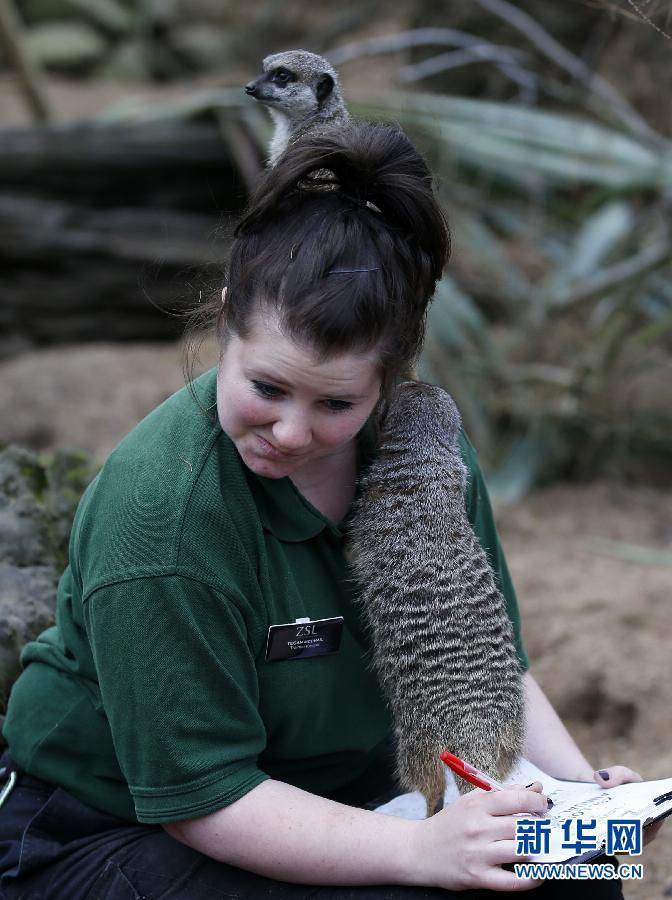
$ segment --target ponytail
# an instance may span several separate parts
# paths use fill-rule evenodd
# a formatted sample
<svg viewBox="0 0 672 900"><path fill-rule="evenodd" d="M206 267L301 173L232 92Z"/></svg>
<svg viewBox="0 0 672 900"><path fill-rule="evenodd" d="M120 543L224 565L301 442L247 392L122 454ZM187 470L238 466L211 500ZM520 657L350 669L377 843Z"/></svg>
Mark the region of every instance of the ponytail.
<svg viewBox="0 0 672 900"><path fill-rule="evenodd" d="M425 161L402 131L389 125L358 123L314 134L309 133L291 145L263 177L234 233L226 281L228 288L225 305L215 299L217 334L223 342L232 333L244 339L249 333L252 316L260 304L277 312L285 334L299 342L308 343L322 359L341 352L376 348L379 352L384 396L397 378L412 369L424 340L426 310L450 252L448 225L432 189L432 175Z"/></svg>

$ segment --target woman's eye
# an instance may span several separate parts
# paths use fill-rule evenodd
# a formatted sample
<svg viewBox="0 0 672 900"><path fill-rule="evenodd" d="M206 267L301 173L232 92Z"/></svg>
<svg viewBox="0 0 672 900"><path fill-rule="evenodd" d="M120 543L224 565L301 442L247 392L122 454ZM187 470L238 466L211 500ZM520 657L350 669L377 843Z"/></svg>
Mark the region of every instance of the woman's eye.
<svg viewBox="0 0 672 900"><path fill-rule="evenodd" d="M283 396L283 391L279 388L261 381L251 380L254 390L261 396L268 399ZM323 401L329 411L336 413L348 410L352 408L353 404L349 401L334 399L327 399Z"/></svg>
<svg viewBox="0 0 672 900"><path fill-rule="evenodd" d="M281 393L280 389L271 385L254 380L253 379L252 383L257 393L264 397L275 397L280 395Z"/></svg>
<svg viewBox="0 0 672 900"><path fill-rule="evenodd" d="M330 410L334 412L339 412L347 410L352 408L352 403L348 401L338 400L333 399L331 400L326 400L325 402Z"/></svg>

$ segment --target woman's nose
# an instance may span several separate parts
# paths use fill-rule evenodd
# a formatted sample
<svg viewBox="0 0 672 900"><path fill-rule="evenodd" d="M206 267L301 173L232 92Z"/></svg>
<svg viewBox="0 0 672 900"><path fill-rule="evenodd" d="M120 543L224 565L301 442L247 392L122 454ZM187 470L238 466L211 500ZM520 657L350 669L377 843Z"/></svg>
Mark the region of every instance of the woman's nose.
<svg viewBox="0 0 672 900"><path fill-rule="evenodd" d="M273 435L278 449L288 451L296 451L307 447L312 442L312 433L308 416L299 409L286 410L280 418L273 425Z"/></svg>

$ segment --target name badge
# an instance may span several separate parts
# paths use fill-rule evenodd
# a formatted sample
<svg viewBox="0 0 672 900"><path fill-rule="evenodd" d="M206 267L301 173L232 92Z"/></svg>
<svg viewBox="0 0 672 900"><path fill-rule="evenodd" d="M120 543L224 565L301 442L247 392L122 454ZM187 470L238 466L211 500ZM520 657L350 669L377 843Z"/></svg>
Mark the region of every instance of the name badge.
<svg viewBox="0 0 672 900"><path fill-rule="evenodd" d="M269 626L265 661L274 661L304 659L334 653L339 649L344 619L342 616L312 621L308 618L301 618L292 623Z"/></svg>

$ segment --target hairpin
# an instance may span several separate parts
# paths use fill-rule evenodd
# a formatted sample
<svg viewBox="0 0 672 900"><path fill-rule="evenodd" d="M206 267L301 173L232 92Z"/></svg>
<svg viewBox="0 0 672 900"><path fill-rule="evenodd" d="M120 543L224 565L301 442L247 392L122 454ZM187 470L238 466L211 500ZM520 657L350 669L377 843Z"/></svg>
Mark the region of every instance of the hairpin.
<svg viewBox="0 0 672 900"><path fill-rule="evenodd" d="M381 209L370 200L366 199L366 200L352 195L346 192L341 192L342 196L349 201L359 207L368 209L378 214L381 214Z"/></svg>
<svg viewBox="0 0 672 900"><path fill-rule="evenodd" d="M374 267L362 267L354 268L334 269L327 272L327 276L337 274L367 273L370 272L380 271L380 266Z"/></svg>

